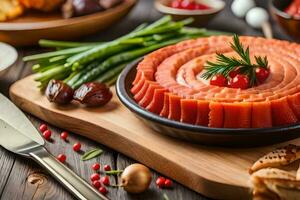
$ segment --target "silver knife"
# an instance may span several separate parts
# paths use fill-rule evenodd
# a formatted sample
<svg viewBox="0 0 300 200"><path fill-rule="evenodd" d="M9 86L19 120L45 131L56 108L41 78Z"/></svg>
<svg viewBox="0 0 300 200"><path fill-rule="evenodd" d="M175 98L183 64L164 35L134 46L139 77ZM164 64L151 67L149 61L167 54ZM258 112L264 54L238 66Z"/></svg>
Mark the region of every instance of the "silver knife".
<svg viewBox="0 0 300 200"><path fill-rule="evenodd" d="M94 188L73 172L61 163L44 148L44 140L36 129L27 118L13 103L0 93L0 145L6 149L10 151L18 154L23 156L32 158L42 166L46 169L76 197L83 200L94 200L101 199L108 200L108 198L101 194Z"/></svg>

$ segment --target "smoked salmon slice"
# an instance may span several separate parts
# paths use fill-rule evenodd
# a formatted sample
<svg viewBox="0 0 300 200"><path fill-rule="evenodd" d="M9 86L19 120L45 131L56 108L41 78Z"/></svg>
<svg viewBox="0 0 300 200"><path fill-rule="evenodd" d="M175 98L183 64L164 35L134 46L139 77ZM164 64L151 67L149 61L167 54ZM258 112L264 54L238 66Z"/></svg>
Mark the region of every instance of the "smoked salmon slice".
<svg viewBox="0 0 300 200"><path fill-rule="evenodd" d="M221 128L223 127L224 115L224 111L222 103L216 102L211 102L209 105L210 112L209 113L209 122L208 126L211 127L217 128Z"/></svg>
<svg viewBox="0 0 300 200"><path fill-rule="evenodd" d="M143 98L149 86L149 81L146 80L143 85L141 89L134 95L134 99L138 102Z"/></svg>
<svg viewBox="0 0 300 200"><path fill-rule="evenodd" d="M252 107L251 103L245 102L241 103L223 103L224 117L224 123L223 127L226 128L250 128L251 126L251 111Z"/></svg>
<svg viewBox="0 0 300 200"><path fill-rule="evenodd" d="M163 88L160 85L155 82L153 82L150 84L149 85L148 89L147 89L145 94L143 98L139 101L139 105L145 108L146 107L147 107L152 100L153 98L155 88L156 89Z"/></svg>
<svg viewBox="0 0 300 200"><path fill-rule="evenodd" d="M274 124L278 126L282 125L286 125L295 123L298 121L297 118L293 112L289 105L286 97L283 98L271 101L272 115L272 120Z"/></svg>
<svg viewBox="0 0 300 200"><path fill-rule="evenodd" d="M288 96L288 101L289 105L292 109L298 120L299 122L300 118L300 95L298 92L297 94L290 96Z"/></svg>
<svg viewBox="0 0 300 200"><path fill-rule="evenodd" d="M167 89L156 89L155 88L154 93L152 100L146 108L149 111L156 114L160 114L160 113L162 109L164 104L163 105L164 99L164 93L168 92L167 91Z"/></svg>
<svg viewBox="0 0 300 200"><path fill-rule="evenodd" d="M198 100L197 103L197 114L196 125L208 126L209 122L209 113L210 111L209 106L209 102L207 101Z"/></svg>
<svg viewBox="0 0 300 200"><path fill-rule="evenodd" d="M160 116L163 117L167 118L169 115L169 97L170 93L164 93L164 98L163 107L160 113Z"/></svg>
<svg viewBox="0 0 300 200"><path fill-rule="evenodd" d="M179 121L181 117L181 106L180 102L181 98L180 97L176 95L170 94L169 97L169 113L168 118L170 119Z"/></svg>
<svg viewBox="0 0 300 200"><path fill-rule="evenodd" d="M252 123L251 127L254 128L267 128L272 127L272 118L271 103L268 101L264 102L257 102L253 103L252 108Z"/></svg>
<svg viewBox="0 0 300 200"><path fill-rule="evenodd" d="M181 106L181 114L180 121L186 123L195 124L197 119L197 112L198 108L197 104L197 100L193 99L183 99L179 102L181 103L180 108Z"/></svg>

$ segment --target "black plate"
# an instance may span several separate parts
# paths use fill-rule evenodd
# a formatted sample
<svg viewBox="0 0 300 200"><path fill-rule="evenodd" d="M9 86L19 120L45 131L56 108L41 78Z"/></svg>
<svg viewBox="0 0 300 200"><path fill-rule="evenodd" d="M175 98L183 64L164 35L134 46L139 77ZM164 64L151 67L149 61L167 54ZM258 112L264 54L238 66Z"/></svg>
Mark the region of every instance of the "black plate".
<svg viewBox="0 0 300 200"><path fill-rule="evenodd" d="M126 67L119 77L116 86L117 94L122 103L138 117L143 120L145 124L162 134L198 143L209 145L240 147L256 146L280 142L292 139L300 136L300 124L291 125L287 126L270 128L238 128L234 129L230 128L209 128L209 127L187 124L161 117L146 110L138 105L135 101L130 91L132 84L136 74L136 67L141 58Z"/></svg>

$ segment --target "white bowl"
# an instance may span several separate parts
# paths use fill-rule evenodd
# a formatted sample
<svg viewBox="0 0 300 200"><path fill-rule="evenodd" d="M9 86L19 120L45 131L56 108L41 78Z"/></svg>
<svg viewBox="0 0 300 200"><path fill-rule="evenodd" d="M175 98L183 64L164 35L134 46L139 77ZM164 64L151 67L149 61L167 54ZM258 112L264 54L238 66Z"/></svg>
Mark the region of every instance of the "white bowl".
<svg viewBox="0 0 300 200"><path fill-rule="evenodd" d="M0 42L0 78L5 75L5 74L8 70L16 61L18 57L18 54L15 48L5 43Z"/></svg>

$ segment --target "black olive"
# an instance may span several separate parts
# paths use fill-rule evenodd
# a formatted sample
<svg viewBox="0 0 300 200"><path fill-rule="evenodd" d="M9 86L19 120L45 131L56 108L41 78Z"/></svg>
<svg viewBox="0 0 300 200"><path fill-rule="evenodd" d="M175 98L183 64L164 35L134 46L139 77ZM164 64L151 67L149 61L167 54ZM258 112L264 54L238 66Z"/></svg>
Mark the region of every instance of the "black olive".
<svg viewBox="0 0 300 200"><path fill-rule="evenodd" d="M69 86L62 81L58 80L51 80L48 84L47 88L46 89L45 94L49 101L52 102L59 104L66 104L72 101L74 92L74 90Z"/></svg>
<svg viewBox="0 0 300 200"><path fill-rule="evenodd" d="M98 1L99 0L73 0L73 7L75 15L78 16L85 15L97 12L103 10L104 10L100 5Z"/></svg>
<svg viewBox="0 0 300 200"><path fill-rule="evenodd" d="M89 82L91 83L86 83L84 84L75 91L74 95L74 99L77 100L83 104L84 104L87 106L100 106L104 105L110 101L112 97L112 93L108 87L104 84L103 84L96 82Z"/></svg>

